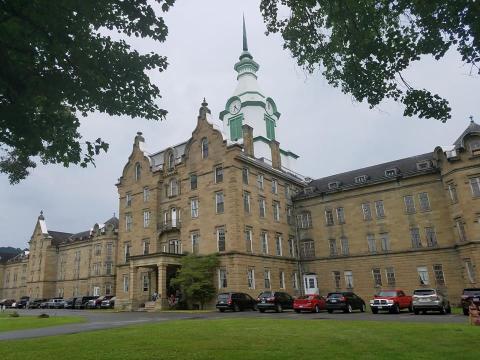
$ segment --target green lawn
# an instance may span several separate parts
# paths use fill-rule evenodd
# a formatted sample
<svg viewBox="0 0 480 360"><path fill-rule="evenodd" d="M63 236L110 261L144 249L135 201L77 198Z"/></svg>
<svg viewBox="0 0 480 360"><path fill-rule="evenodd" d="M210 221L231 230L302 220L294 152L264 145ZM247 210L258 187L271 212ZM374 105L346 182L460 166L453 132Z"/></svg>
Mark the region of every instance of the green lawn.
<svg viewBox="0 0 480 360"><path fill-rule="evenodd" d="M450 324L424 324L360 321L251 319L189 320L132 326L123 328L36 339L0 342L0 351L3 359L84 359L217 359L240 360L253 359L259 360L306 359L317 359L321 358L340 359L479 359L479 349L480 327Z"/></svg>
<svg viewBox="0 0 480 360"><path fill-rule="evenodd" d="M82 317L64 316L52 316L48 318L39 318L35 316L22 316L14 318L9 316L9 313L2 313L0 316L0 332L26 329L35 328L47 327L51 326L62 325L72 323L84 322L85 321Z"/></svg>

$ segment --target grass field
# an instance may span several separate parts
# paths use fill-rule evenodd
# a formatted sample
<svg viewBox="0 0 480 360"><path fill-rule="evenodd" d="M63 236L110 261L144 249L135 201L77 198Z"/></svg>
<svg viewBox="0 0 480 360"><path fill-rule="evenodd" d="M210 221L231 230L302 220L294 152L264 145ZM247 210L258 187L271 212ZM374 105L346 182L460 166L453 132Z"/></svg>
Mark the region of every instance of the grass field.
<svg viewBox="0 0 480 360"><path fill-rule="evenodd" d="M35 316L22 316L14 318L9 316L9 313L2 313L0 316L0 332L36 328L47 327L51 326L62 325L72 323L76 323L85 321L82 317L64 316L54 316L47 318L39 318Z"/></svg>
<svg viewBox="0 0 480 360"><path fill-rule="evenodd" d="M0 342L0 351L3 359L103 359L222 359L234 360L239 359L274 360L306 358L364 359L478 359L479 354L478 341L480 337L480 327L450 324L410 324L389 322L316 320L229 319L220 320L187 320L134 326L122 328L35 339Z"/></svg>

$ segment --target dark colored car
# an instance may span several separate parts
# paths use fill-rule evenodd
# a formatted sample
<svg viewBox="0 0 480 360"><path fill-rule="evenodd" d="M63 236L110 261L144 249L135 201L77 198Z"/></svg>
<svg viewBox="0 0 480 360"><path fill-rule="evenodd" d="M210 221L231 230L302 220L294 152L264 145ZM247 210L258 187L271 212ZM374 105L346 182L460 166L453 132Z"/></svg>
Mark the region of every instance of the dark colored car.
<svg viewBox="0 0 480 360"><path fill-rule="evenodd" d="M86 308L91 309L96 309L101 307L101 304L103 300L108 300L114 296L112 295L107 295L105 296L101 296L94 299L89 300L86 305Z"/></svg>
<svg viewBox="0 0 480 360"><path fill-rule="evenodd" d="M0 306L5 306L7 308L13 307L12 306L16 301L13 299L4 299L0 301Z"/></svg>
<svg viewBox="0 0 480 360"><path fill-rule="evenodd" d="M463 310L463 314L465 315L469 315L469 306L472 301L478 308L480 305L480 288L467 288L463 290L463 293L461 298L461 302Z"/></svg>
<svg viewBox="0 0 480 360"><path fill-rule="evenodd" d="M334 310L340 310L346 313L350 313L354 310L359 310L364 313L366 309L365 301L353 292L332 292L327 295L326 304L326 308L329 313L333 313Z"/></svg>
<svg viewBox="0 0 480 360"><path fill-rule="evenodd" d="M73 309L74 307L75 300L78 298L74 297L72 298L66 299L64 302L64 308L67 309Z"/></svg>
<svg viewBox="0 0 480 360"><path fill-rule="evenodd" d="M27 296L22 296L19 301L17 301L14 305L15 308L19 309L26 308L30 298Z"/></svg>
<svg viewBox="0 0 480 360"><path fill-rule="evenodd" d="M257 306L256 300L253 299L250 295L243 293L229 292L231 293L222 293L218 295L217 300L216 307L220 312L224 312L225 310L240 311L245 309L249 309L256 310Z"/></svg>
<svg viewBox="0 0 480 360"><path fill-rule="evenodd" d="M267 310L273 310L276 312L281 312L285 309L293 309L294 300L292 296L284 292L265 291L258 295L257 304L258 310L263 313Z"/></svg>
<svg viewBox="0 0 480 360"><path fill-rule="evenodd" d="M28 307L30 309L35 309L40 308L40 306L41 304L46 302L48 300L43 298L44 299L36 299L32 301L29 302Z"/></svg>
<svg viewBox="0 0 480 360"><path fill-rule="evenodd" d="M82 296L84 297L80 297L76 298L73 309L85 309L88 302L90 300L98 298L98 296Z"/></svg>
<svg viewBox="0 0 480 360"><path fill-rule="evenodd" d="M104 300L101 303L101 308L114 308L115 304L115 301L116 297L111 297L111 298Z"/></svg>

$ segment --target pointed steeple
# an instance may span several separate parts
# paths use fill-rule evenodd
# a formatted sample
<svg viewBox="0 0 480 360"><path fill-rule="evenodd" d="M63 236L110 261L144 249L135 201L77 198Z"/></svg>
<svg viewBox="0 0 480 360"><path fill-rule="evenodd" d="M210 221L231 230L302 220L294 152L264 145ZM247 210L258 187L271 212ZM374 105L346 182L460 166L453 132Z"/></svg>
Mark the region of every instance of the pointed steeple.
<svg viewBox="0 0 480 360"><path fill-rule="evenodd" d="M253 56L250 53L248 49L247 37L246 32L245 18L243 15L243 43L242 52L239 58L240 61L237 62L234 67L238 74L237 79L239 79L244 75L248 75L252 76L256 79L256 73L259 69L259 65L253 60Z"/></svg>
<svg viewBox="0 0 480 360"><path fill-rule="evenodd" d="M244 52L248 52L248 48L247 39L246 31L245 18L243 14L243 50Z"/></svg>

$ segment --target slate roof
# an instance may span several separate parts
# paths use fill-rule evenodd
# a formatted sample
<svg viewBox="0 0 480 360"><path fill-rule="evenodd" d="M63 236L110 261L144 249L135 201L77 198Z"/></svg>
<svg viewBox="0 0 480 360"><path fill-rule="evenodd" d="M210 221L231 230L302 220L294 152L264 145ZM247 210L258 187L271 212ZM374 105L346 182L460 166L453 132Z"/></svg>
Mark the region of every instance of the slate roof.
<svg viewBox="0 0 480 360"><path fill-rule="evenodd" d="M53 239L52 243L56 245L66 241L72 234L70 233L55 231L48 230L48 233Z"/></svg>
<svg viewBox="0 0 480 360"><path fill-rule="evenodd" d="M469 125L460 136L454 143L455 148L464 148L464 138L468 135L474 133L480 134L480 125L476 123L472 120Z"/></svg>
<svg viewBox="0 0 480 360"><path fill-rule="evenodd" d="M18 255L18 253L4 252L0 252L0 264L3 263L7 262L8 260L12 259Z"/></svg>
<svg viewBox="0 0 480 360"><path fill-rule="evenodd" d="M93 229L88 230L84 231L72 234L73 233L68 233L48 230L48 234L53 237L53 245L60 245L70 243L76 241L88 240L91 237ZM114 229L118 229L119 223L119 219L116 217L112 217L103 223L99 225L101 230L107 225L114 224Z"/></svg>

